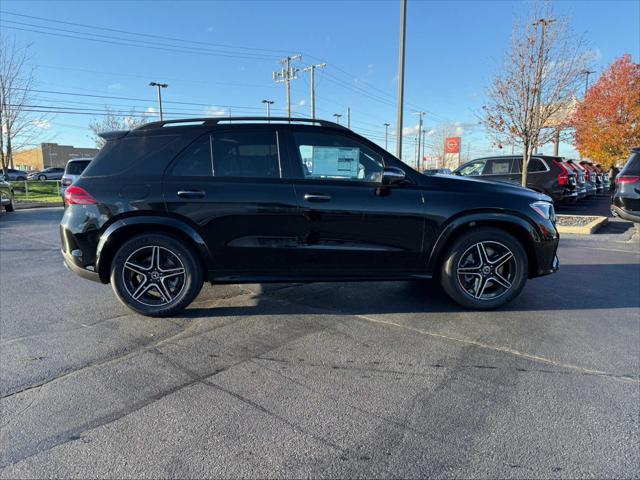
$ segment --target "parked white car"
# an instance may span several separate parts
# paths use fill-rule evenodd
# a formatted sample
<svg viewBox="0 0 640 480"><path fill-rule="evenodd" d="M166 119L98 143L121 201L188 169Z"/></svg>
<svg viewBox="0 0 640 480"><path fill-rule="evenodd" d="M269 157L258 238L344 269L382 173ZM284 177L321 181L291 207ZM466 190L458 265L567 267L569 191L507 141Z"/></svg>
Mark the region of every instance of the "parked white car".
<svg viewBox="0 0 640 480"><path fill-rule="evenodd" d="M73 184L81 175L82 173L89 164L93 158L77 158L69 160L67 164L63 175L61 180L61 184L60 193L64 200L64 195L66 188Z"/></svg>

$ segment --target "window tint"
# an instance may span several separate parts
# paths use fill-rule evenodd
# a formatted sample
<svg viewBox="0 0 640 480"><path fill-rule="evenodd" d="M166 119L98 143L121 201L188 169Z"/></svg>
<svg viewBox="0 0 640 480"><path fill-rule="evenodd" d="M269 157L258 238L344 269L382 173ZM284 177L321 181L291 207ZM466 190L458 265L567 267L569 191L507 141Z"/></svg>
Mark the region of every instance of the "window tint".
<svg viewBox="0 0 640 480"><path fill-rule="evenodd" d="M547 170L547 169L541 159L535 158L530 158L527 169L529 173L539 172L543 172Z"/></svg>
<svg viewBox="0 0 640 480"><path fill-rule="evenodd" d="M280 178L280 170L276 136L275 131L247 130L242 130L213 135L213 155L214 177L257 177Z"/></svg>
<svg viewBox="0 0 640 480"><path fill-rule="evenodd" d="M170 175L175 176L212 176L211 145L211 138L208 134L199 138L182 152L177 160L171 167Z"/></svg>
<svg viewBox="0 0 640 480"><path fill-rule="evenodd" d="M350 180L372 182L381 182L384 165L382 157L369 148L352 139L342 135L312 132L296 132L294 138L305 178L314 179Z"/></svg>
<svg viewBox="0 0 640 480"><path fill-rule="evenodd" d="M85 161L73 161L68 163L66 169L65 173L71 175L81 175L84 170L90 162L89 160Z"/></svg>
<svg viewBox="0 0 640 480"><path fill-rule="evenodd" d="M512 158L506 158L502 159L492 159L487 161L485 169L483 172L484 175L502 175L514 173L518 173L519 169L516 161Z"/></svg>
<svg viewBox="0 0 640 480"><path fill-rule="evenodd" d="M480 175L482 172L486 161L477 161L473 162L467 164L460 168L458 173L463 176L473 176Z"/></svg>

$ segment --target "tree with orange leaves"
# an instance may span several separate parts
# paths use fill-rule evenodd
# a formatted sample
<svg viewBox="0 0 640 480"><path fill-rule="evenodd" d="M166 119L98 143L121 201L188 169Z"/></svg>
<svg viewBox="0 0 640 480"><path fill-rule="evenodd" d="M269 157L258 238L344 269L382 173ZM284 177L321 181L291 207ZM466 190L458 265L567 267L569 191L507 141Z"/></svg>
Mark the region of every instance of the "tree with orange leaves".
<svg viewBox="0 0 640 480"><path fill-rule="evenodd" d="M583 156L603 165L608 168L627 158L630 148L640 146L640 64L633 63L630 55L624 55L613 63L587 92L585 98L580 102L573 116L573 125L575 129L575 144L577 149Z"/></svg>

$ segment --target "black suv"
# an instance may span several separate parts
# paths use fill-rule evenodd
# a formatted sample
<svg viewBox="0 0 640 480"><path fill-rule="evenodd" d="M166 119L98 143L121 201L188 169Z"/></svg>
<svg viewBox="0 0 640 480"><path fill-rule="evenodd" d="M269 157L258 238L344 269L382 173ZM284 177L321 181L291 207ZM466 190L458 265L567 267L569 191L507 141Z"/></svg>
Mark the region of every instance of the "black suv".
<svg viewBox="0 0 640 480"><path fill-rule="evenodd" d="M576 187L576 173L563 163L563 158L550 156L536 155L531 157L528 164L527 187L531 189L545 194L552 198L553 202L574 203L578 198L578 193ZM520 185L522 181L522 156L500 156L483 158L470 161L458 168L454 173L463 176L481 176L489 180L511 183Z"/></svg>
<svg viewBox="0 0 640 480"><path fill-rule="evenodd" d="M64 192L68 207L61 222L62 253L66 265L80 276L110 284L120 300L135 311L150 316L169 316L183 309L195 298L204 282L232 283L423 279L436 277L453 299L466 308L491 309L504 305L519 294L528 278L553 273L558 267L556 253L558 242L554 209L548 196L512 185L446 176L426 176L418 173L374 143L335 123L320 120L246 117L153 122L130 131L103 133L106 144L76 182Z"/></svg>
<svg viewBox="0 0 640 480"><path fill-rule="evenodd" d="M616 189L612 197L612 202L611 209L613 214L627 220L635 222L640 222L640 148L632 149L631 155L623 169L619 173L615 180Z"/></svg>

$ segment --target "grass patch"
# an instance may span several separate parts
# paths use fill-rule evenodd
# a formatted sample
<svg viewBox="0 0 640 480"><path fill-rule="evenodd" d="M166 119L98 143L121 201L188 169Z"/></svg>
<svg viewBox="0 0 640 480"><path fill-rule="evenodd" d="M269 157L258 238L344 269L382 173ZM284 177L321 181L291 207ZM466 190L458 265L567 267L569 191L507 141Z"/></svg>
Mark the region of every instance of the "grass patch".
<svg viewBox="0 0 640 480"><path fill-rule="evenodd" d="M13 185L16 202L38 202L59 203L63 200L60 195L60 182L56 181L27 181L25 186L25 181L18 181L14 182L9 182Z"/></svg>

